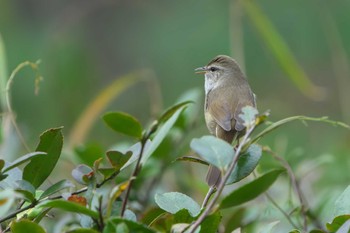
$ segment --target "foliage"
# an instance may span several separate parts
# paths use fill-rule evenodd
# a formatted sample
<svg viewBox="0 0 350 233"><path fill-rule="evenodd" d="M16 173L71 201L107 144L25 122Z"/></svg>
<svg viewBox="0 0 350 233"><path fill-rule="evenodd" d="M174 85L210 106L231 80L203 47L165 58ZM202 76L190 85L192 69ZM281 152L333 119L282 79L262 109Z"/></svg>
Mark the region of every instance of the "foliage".
<svg viewBox="0 0 350 233"><path fill-rule="evenodd" d="M145 179L140 172L152 158L162 144L170 135L171 129L181 120L196 119L191 116L184 119L188 114L182 114L192 103L187 101L175 105L166 111L145 130L141 124L134 116L120 112L108 113L102 118L110 128L117 132L133 137L138 142L124 151L114 150L106 151L105 156L94 161L93 166L85 164L78 165L71 172L75 182L71 180L62 180L46 187L41 185L49 179L60 157L63 144L62 127L47 130L40 137L37 149L33 152L27 154L12 162L0 160L0 176L3 181L2 190L0 194L0 212L2 227L13 232L22 232L26 229L30 229L34 232L46 232L40 223L45 219L45 215L54 209L59 209L64 212L78 214L85 220L70 228L70 232L170 232L216 232L224 217L222 210L236 206L241 206L248 202L256 200L260 195L265 193L278 179L286 168L279 166L244 184L241 184L228 194L221 195L224 187L230 184L238 182L253 173L262 157L262 146L255 143L260 139L278 127L295 120L314 120L343 125L324 118L293 117L268 125L258 133L254 134L257 127L265 122L268 114L257 115L256 109L249 107L243 108L241 117L246 127L246 132L239 144L235 148L220 139L210 136L192 139L190 146L200 157L195 158L183 157L180 161L188 161L203 165L211 164L218 167L222 171L223 177L214 196L208 203L203 203L202 207L191 197L179 192L159 192L155 194L154 201L162 210L155 214L147 211L149 205L142 206L142 210L134 210L129 199L138 202L130 193L140 191L136 181ZM348 227L348 215L343 215L348 213L348 187L337 201L334 219L332 223L327 224L327 229L333 232ZM279 222L271 222L266 228L265 232L270 232ZM129 169L133 170L128 178L123 178L122 174ZM292 224L300 230L310 229L312 225L304 227ZM8 174L13 171L19 174L19 180ZM74 182L81 184L82 188L78 189ZM185 132L186 126L182 125L181 131ZM15 202L20 204L15 208ZM302 214L297 218L303 218ZM21 169L22 164L26 165ZM143 216L140 220L138 216ZM209 198L211 194L209 189Z"/></svg>

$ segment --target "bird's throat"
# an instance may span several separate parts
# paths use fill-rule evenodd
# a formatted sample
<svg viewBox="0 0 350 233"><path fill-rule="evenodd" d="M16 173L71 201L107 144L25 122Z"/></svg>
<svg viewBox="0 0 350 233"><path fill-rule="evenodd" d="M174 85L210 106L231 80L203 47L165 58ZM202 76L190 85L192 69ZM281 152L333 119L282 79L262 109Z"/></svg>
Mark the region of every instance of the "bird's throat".
<svg viewBox="0 0 350 233"><path fill-rule="evenodd" d="M208 95L208 93L218 85L218 83L217 79L213 77L205 76L205 94Z"/></svg>

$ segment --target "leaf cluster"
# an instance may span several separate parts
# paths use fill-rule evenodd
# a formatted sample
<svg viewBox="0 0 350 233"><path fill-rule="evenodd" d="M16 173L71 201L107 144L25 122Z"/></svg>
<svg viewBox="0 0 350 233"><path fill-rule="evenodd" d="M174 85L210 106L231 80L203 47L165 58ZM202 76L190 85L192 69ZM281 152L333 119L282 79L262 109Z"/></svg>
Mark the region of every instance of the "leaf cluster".
<svg viewBox="0 0 350 233"><path fill-rule="evenodd" d="M126 150L107 150L104 156L96 159L90 164L79 164L70 172L74 180L64 179L44 188L43 184L49 179L62 153L63 144L62 127L49 129L40 136L38 145L34 152L29 153L12 162L0 160L0 219L5 231L22 232L27 228L34 232L46 232L40 223L52 209L59 209L64 212L79 214L85 221L77 222L68 232L212 232L216 232L223 223L225 209L240 207L246 203L256 199L267 191L288 168L283 164L278 168L264 172L260 175L241 184L225 195L220 195L223 187L239 182L253 173L262 157L263 151L270 151L257 143L258 140L280 126L294 120L308 120L335 123L324 118L292 117L268 125L258 132L253 132L266 121L268 114L259 115L254 108L246 107L240 116L248 128L239 145L234 146L212 136L191 139L190 148L199 156L193 157L183 156L176 160L199 164L201 166L213 165L221 170L223 179L214 197L207 203L200 204L190 196L180 192L157 192L154 197L155 206L151 208L147 202L143 209L136 211L129 201L143 203L131 194L140 188L136 180L146 180L140 172L147 169L147 163L152 163L152 156L161 151L161 146L168 140L172 128L181 126L183 131L185 131L182 121L188 121L185 109L192 103L187 101L175 105L167 110L146 129L136 118L126 113L118 112L107 113L102 117L106 125L116 132L133 138L136 142ZM349 229L349 188L347 188L336 203L338 212L333 221L327 224L327 230L334 232L340 229ZM290 219L293 227L298 228L292 232L302 232L303 228ZM271 230L279 222L275 222L267 227ZM209 198L214 193L209 189ZM128 170L132 173L125 178ZM325 229L316 232L326 232ZM108 189L102 192L103 187Z"/></svg>

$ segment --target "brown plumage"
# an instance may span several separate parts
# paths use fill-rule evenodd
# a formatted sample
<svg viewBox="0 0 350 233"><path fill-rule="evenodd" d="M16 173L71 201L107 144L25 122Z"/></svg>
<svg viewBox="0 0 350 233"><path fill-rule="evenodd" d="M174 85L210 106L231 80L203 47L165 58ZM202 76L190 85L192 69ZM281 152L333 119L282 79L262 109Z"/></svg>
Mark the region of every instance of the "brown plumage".
<svg viewBox="0 0 350 233"><path fill-rule="evenodd" d="M197 73L205 73L205 106L204 110L205 114L205 121L210 133L226 141L231 144L232 142L240 137L244 131L243 121L238 117L243 107L249 105L256 108L255 97L244 75L235 60L228 56L223 55L219 55L209 62L208 65L196 69ZM216 186L220 181L221 173L219 169L213 166L210 166L207 176L207 182L209 186Z"/></svg>

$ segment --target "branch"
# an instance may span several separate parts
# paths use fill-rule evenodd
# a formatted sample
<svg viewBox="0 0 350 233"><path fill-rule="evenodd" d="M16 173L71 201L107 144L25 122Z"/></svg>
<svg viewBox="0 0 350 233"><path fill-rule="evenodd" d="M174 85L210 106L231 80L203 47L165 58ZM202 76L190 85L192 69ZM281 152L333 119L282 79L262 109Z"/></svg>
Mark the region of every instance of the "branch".
<svg viewBox="0 0 350 233"><path fill-rule="evenodd" d="M271 155L282 164L283 167L285 167L289 176L294 190L297 195L298 198L301 206L301 211L303 218L303 227L306 232L307 228L307 215L311 216L316 217L308 210L306 201L301 190L298 180L297 180L293 171L291 167L285 159L277 154L277 153L271 150L270 148L264 147L263 150ZM322 229L324 228L317 218L311 218L314 222L314 223L318 228Z"/></svg>
<svg viewBox="0 0 350 233"><path fill-rule="evenodd" d="M288 214L288 213L285 212L273 199L269 194L268 192L265 192L265 195L274 206L283 214L288 221L293 227L293 228L297 229L299 228L292 220Z"/></svg>
<svg viewBox="0 0 350 233"><path fill-rule="evenodd" d="M148 139L151 134L151 132L150 131L147 135L142 138L141 143L141 147L140 154L137 161L136 165L132 174L129 179L130 181L127 188L126 192L125 197L122 203L121 213L121 217L123 217L125 212L128 200L130 194L131 188L135 179L134 179L138 174L140 170L140 165L142 157L146 143Z"/></svg>
<svg viewBox="0 0 350 233"><path fill-rule="evenodd" d="M190 229L189 233L194 233L195 231L204 220L209 214L218 199L219 198L230 175L234 169L237 163L241 153L242 149L249 140L249 136L253 131L256 125L252 125L251 128L249 128L244 136L242 141L235 152L235 156L223 178L218 186L217 191L214 196L205 208L205 209L195 222L194 222L185 229L184 230Z"/></svg>
<svg viewBox="0 0 350 233"><path fill-rule="evenodd" d="M305 201L303 197L302 192L299 185L297 180L292 170L292 169L286 160L279 156L269 148L264 148L264 151L267 152L273 156L273 158L274 158L280 162L285 169L286 169L289 176L294 190L297 195L298 198L300 203L302 218L303 216L303 230L306 231L307 229L307 222L306 205Z"/></svg>

